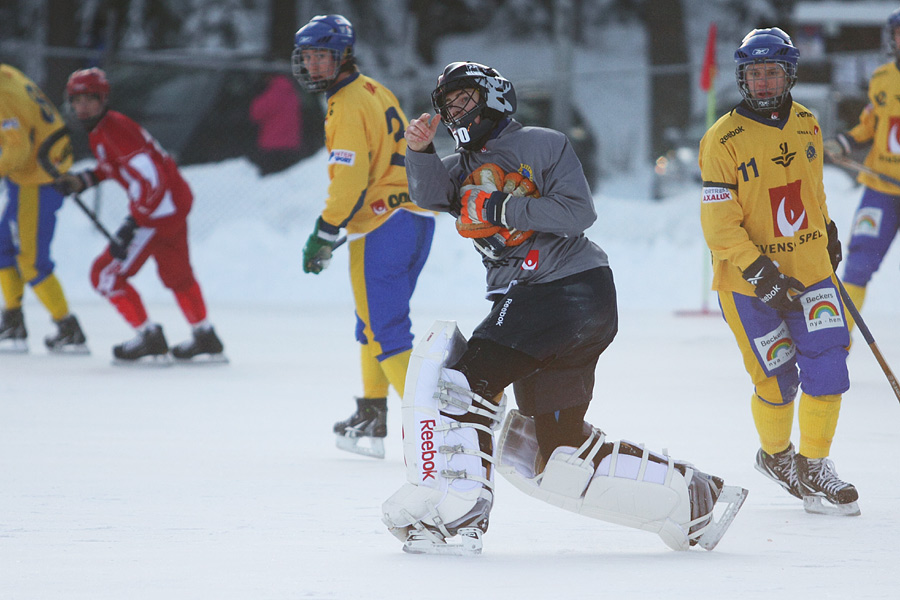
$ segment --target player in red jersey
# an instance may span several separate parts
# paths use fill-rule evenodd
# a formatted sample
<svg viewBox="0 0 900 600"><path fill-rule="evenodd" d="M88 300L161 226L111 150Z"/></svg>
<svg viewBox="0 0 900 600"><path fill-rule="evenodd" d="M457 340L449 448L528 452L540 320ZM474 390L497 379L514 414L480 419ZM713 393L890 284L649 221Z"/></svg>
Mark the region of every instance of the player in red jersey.
<svg viewBox="0 0 900 600"><path fill-rule="evenodd" d="M129 324L137 330L137 337L113 348L113 355L118 362L132 362L140 360L168 360L169 348L160 325L151 320L138 293L127 280L137 273L150 257L155 258L162 283L173 292L180 308L193 329L193 338L172 348L171 353L176 359L189 360L199 357L224 361L222 344L208 320L203 296L190 264L186 218L192 206L193 195L175 162L146 130L125 115L107 108L110 85L103 70L92 68L70 74L66 90L69 105L88 132L91 149L98 162L96 169L62 175L54 183L63 194L76 194L107 179L114 179L126 190L129 200L129 213L106 250L94 261L90 278L95 289L110 301Z"/></svg>

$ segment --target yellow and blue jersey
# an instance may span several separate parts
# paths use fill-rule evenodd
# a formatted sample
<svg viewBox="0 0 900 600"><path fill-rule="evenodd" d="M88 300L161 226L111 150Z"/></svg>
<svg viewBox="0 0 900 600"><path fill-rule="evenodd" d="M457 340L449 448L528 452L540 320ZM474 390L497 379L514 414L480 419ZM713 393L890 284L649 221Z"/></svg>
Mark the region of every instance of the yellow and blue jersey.
<svg viewBox="0 0 900 600"><path fill-rule="evenodd" d="M19 185L42 185L52 182L55 177L69 170L73 161L73 153L70 139L65 124L58 111L34 82L18 70L6 64L0 64L0 175Z"/></svg>
<svg viewBox="0 0 900 600"><path fill-rule="evenodd" d="M349 235L365 234L379 228L398 208L428 214L410 201L405 170L406 141L404 135L408 122L394 94L375 80L358 72L328 91L325 126L325 140L328 153L328 170L330 182L326 204L322 214L323 230L334 233L344 227Z"/></svg>
<svg viewBox="0 0 900 600"><path fill-rule="evenodd" d="M861 146L871 142L872 146L865 160L867 167L896 179L900 179L900 71L894 61L883 65L876 69L870 79L868 91L868 103L861 113L858 124L847 133L854 145ZM869 188L895 196L900 194L900 188L888 183L873 175L861 172L858 177L859 182Z"/></svg>
<svg viewBox="0 0 900 600"><path fill-rule="evenodd" d="M777 121L764 119L743 106L739 106L719 119L701 139L699 160L703 184L701 207L701 221L705 237L712 254L714 290L734 292L754 296L753 286L743 279L742 272L761 255L766 255L778 264L782 273L796 278L808 286L829 277L832 271L827 248L826 226L830 221L826 206L823 180L822 135L816 118L809 110L794 101L786 116Z"/></svg>

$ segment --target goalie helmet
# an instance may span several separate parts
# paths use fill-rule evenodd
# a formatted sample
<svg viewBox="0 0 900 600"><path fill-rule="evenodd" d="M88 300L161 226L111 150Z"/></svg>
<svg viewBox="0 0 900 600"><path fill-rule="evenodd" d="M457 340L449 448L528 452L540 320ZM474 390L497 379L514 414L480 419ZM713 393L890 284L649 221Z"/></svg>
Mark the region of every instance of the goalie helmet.
<svg viewBox="0 0 900 600"><path fill-rule="evenodd" d="M309 92L322 92L332 85L342 70L349 70L354 66L353 51L355 35L351 22L341 15L317 15L295 33L295 46L291 58L293 75ZM329 77L314 79L302 60L301 51L313 49L327 50L331 52L335 68Z"/></svg>
<svg viewBox="0 0 900 600"><path fill-rule="evenodd" d="M747 104L755 111L767 113L777 109L785 102L797 80L797 69L799 58L799 51L793 44L791 39L782 29L777 28L755 29L746 35L734 56L736 63L736 78L740 92ZM751 65L776 63L785 73L785 85L783 91L777 95L766 97L754 97L746 78L746 68Z"/></svg>
<svg viewBox="0 0 900 600"><path fill-rule="evenodd" d="M475 62L454 62L446 66L438 79L436 88L432 93L432 103L434 108L440 115L442 121L456 141L458 149L479 150L502 118L513 114L516 109L516 94L512 83L506 79L495 69ZM469 90L468 94L450 95L457 90Z"/></svg>

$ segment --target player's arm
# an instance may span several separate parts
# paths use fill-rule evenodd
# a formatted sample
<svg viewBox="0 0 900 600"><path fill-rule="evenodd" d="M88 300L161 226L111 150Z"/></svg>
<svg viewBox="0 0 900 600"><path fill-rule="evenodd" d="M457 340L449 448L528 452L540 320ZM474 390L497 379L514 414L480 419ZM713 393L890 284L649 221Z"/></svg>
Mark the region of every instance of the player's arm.
<svg viewBox="0 0 900 600"><path fill-rule="evenodd" d="M701 202L701 224L705 239L711 252L716 259L731 263L742 271L755 261L761 254L743 227L743 209L740 201L736 167L734 161L728 153L712 145L718 143L716 136L712 136L708 133L701 142L700 159L701 175L703 182ZM706 143L711 136L712 142Z"/></svg>
<svg viewBox="0 0 900 600"><path fill-rule="evenodd" d="M568 139L561 135L552 139L545 147L557 148L548 167L543 170L542 179L545 189L537 190L538 194L533 197L531 195L519 196L512 194L504 201L502 226L525 231L532 230L563 236L576 237L593 224L597 218L592 196L581 165ZM562 144L556 143L560 139Z"/></svg>
<svg viewBox="0 0 900 600"><path fill-rule="evenodd" d="M345 226L364 205L368 184L370 164L369 151L363 112L350 109L349 114L345 111L330 116L326 124L326 144L329 152L328 171L330 181L325 207L321 216L325 230L333 229L333 233Z"/></svg>

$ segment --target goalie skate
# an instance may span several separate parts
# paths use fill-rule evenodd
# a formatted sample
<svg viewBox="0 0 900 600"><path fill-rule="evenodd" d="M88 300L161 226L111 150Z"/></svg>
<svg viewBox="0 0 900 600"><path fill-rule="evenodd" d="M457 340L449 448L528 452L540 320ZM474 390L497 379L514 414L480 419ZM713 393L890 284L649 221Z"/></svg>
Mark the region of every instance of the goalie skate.
<svg viewBox="0 0 900 600"><path fill-rule="evenodd" d="M714 512L710 516L710 522L707 526L691 535L692 539L695 535L697 544L709 551L713 550L722 538L736 516L747 497L749 492L745 489L738 486L723 486L714 508ZM720 513L717 519L716 513Z"/></svg>
<svg viewBox="0 0 900 600"><path fill-rule="evenodd" d="M432 554L466 556L472 556L481 554L483 546L482 539L483 531L476 527L460 528L457 532L459 538L457 543L449 542L442 536L417 523L419 528L409 533L408 537L403 546L403 551L412 554Z"/></svg>

